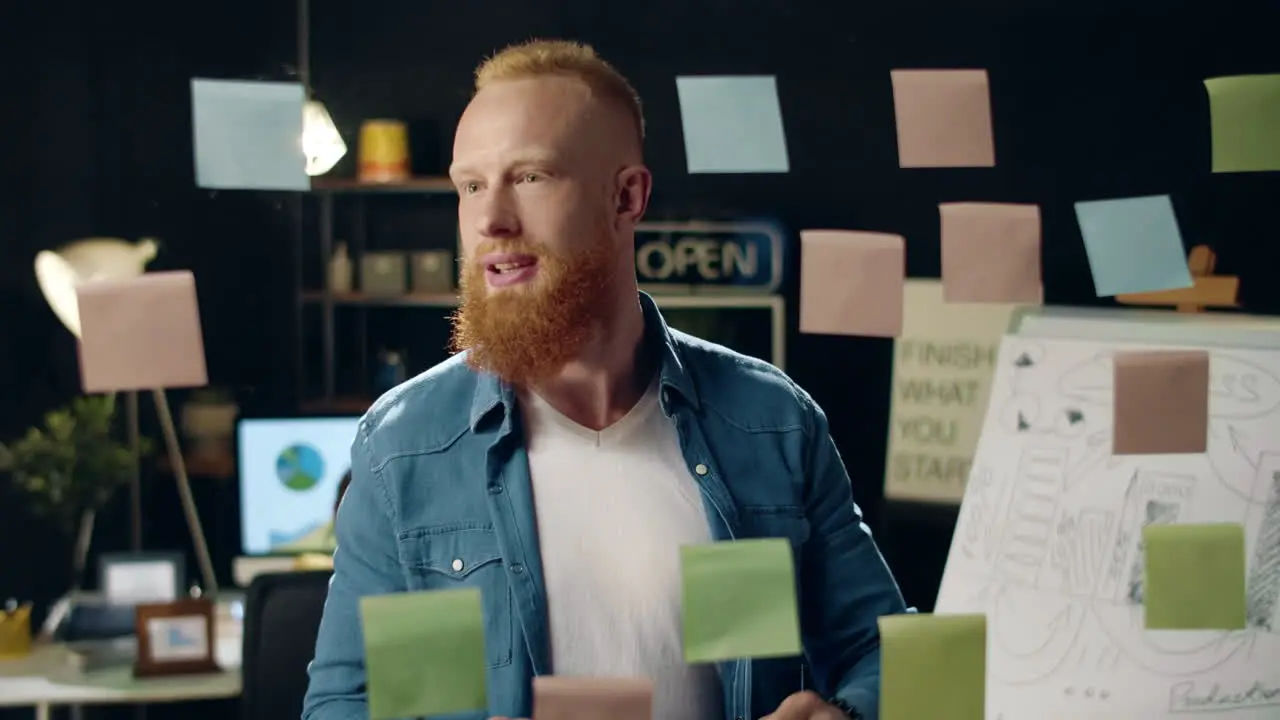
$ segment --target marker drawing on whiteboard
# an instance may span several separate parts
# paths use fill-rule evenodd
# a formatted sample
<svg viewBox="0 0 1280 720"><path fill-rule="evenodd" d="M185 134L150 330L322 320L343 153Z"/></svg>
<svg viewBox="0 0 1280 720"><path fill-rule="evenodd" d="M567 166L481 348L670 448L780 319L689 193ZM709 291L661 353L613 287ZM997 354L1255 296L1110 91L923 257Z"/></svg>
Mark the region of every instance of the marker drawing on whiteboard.
<svg viewBox="0 0 1280 720"><path fill-rule="evenodd" d="M1270 491L1259 526L1252 562L1252 568L1247 580L1247 601L1246 622L1249 627L1270 631L1276 627L1278 610L1280 606L1280 472L1273 472L1269 479Z"/></svg>
<svg viewBox="0 0 1280 720"><path fill-rule="evenodd" d="M1058 720L1085 720L1100 716L1164 719L1213 712L1215 720L1250 720L1280 705L1280 529L1280 451L1265 448L1269 438L1280 438L1280 353L1258 351L1210 352L1213 381L1209 452L1198 456L1116 456L1111 454L1112 355L1132 348L1119 344L1006 337L990 392L989 411L960 510L934 612L982 612L988 617L988 717L1024 720L1028 709L1053 705ZM1245 526L1247 549L1247 628L1236 631L1150 631L1144 623L1145 575L1142 529L1149 524L1235 522Z"/></svg>

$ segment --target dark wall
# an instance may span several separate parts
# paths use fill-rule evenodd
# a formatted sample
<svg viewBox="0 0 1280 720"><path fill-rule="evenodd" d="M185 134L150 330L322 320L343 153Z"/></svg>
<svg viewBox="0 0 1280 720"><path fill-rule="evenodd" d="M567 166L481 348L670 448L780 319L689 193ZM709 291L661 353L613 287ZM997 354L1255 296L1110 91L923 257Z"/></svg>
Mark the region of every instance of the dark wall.
<svg viewBox="0 0 1280 720"><path fill-rule="evenodd" d="M85 236L158 237L163 245L154 269L191 268L197 277L211 377L219 384L261 388L268 394L293 372L287 343L292 322L289 217L283 198L247 193L209 193L193 187L189 77L285 76L296 52L292 7L284 4L265 14L258 3L241 0L192 7L151 0L118 3L56 0L22 3L23 10L0 21L4 90L0 113L0 355L0 439L14 439L45 411L79 392L74 340L48 309L35 283L32 264L36 252ZM3 482L0 491L0 596L47 600L66 590L70 554L68 543L25 512L20 499ZM171 479L150 477L147 484L147 541L153 548L187 544ZM127 499L122 495L98 522L97 550L123 549L128 543ZM198 482L211 535L227 522L223 487ZM154 432L152 416L143 419Z"/></svg>
<svg viewBox="0 0 1280 720"><path fill-rule="evenodd" d="M107 3L78 0L20 1L0 12L0 78L4 84L0 112L0 439L13 439L49 409L79 392L74 342L46 306L33 280L34 253L84 236L159 237L163 245L155 269L191 268L197 277L211 374L217 384L273 389L291 374L290 355L281 345L291 325L289 286L270 278L290 276L289 214L280 197L204 192L193 187L189 77L285 76L296 55L292 5L238 0L196 5L147 0ZM37 600L37 621L50 601L68 588L70 544L27 513L19 497L0 481L0 596ZM174 486L169 477L148 473L145 486L146 541L151 548L188 546ZM212 542L226 549L235 539L226 527L234 500L224 485L197 479L196 492ZM95 551L121 550L128 546L127 500L122 494L98 521ZM229 717L237 713L234 702L166 705L151 715ZM30 710L0 711L0 717L29 718ZM226 550L218 554L224 575L230 567ZM147 414L144 428L156 435L153 418Z"/></svg>
<svg viewBox="0 0 1280 720"><path fill-rule="evenodd" d="M893 231L908 237L908 269L912 276L937 276L939 268L937 202L959 200L1029 201L1044 205L1046 299L1055 304L1096 304L1072 209L1075 200L1149 193L1172 193L1188 244L1209 243L1219 252L1219 271L1242 275L1246 307L1255 312L1280 313L1280 292L1266 275L1275 264L1273 207L1280 188L1276 175L1211 176L1203 78L1221 74L1280 71L1271 33L1280 12L1259 2L1202 6L1182 13L1103 12L1074 4L1059 10L1030 11L974 2L966 11L938 1L893 11L819 2L654 2L624 5L573 1L458 3L315 1L312 46L313 83L352 145L361 119L387 115L414 120L419 172L439 172L448 161L452 127L469 96L470 73L479 58L512 41L543 34L588 40L632 78L647 103L649 160L657 176L652 218L778 216L794 230L818 226ZM253 405L289 409L294 402L291 227L295 200L279 194L206 192L193 188L188 80L192 76L286 78L296 51L291 3L239 0L196 7L149 0L122 3L57 0L27 7L20 21L0 23L0 46L6 54L0 176L0 437L12 437L77 390L73 343L37 294L30 263L36 251L87 235L158 236L165 244L155 268L192 268L198 277L212 382L234 387ZM888 341L792 336L789 370L826 408L858 493L913 604L931 606L952 520L883 507L881 492L891 350ZM773 73L778 77L793 172L780 176L687 176L673 76L694 73ZM991 72L998 167L984 170L898 170L888 70L900 67L987 67ZM67 550L7 498L0 505L0 547L39 546L47 553L0 553L0 593L47 598L60 591ZM201 480L198 490L224 576L236 547L234 489ZM185 545L171 482L154 476L148 480L149 544ZM118 506L99 532L98 550L125 545L125 514ZM418 313L397 316L401 330L440 321ZM421 209L448 218L449 205Z"/></svg>
<svg viewBox="0 0 1280 720"><path fill-rule="evenodd" d="M1235 176L1210 175L1209 116L1202 79L1216 75L1280 71L1280 55L1268 30L1280 16L1276 5L1201 5L1182 13L1092 9L1077 2L1058 10L1008 9L993 3L966 3L964 11L935 1L896 11L855 9L851 3L789 2L652 2L629 6L575 2L485 5L482 18L455 5L380 0L373 4L321 3L314 12L313 73L315 88L349 138L367 116L434 120L440 130L412 138L427 159L419 172L440 171L449 161L452 128L470 96L470 73L479 58L512 41L534 36L565 36L589 42L631 78L646 103L647 156L656 176L651 218L724 218L776 215L792 228L829 227L890 231L906 235L910 276L935 278L939 273L938 202L979 200L1041 203L1045 229L1044 264L1047 302L1055 304L1111 304L1096 298L1072 207L1077 200L1159 193L1172 194L1187 245L1208 243L1219 252L1219 272L1240 274L1246 308L1257 313L1280 313L1280 292L1266 275L1277 260L1274 199L1280 191L1276 173ZM954 510L883 504L882 490L891 354L888 341L793 335L787 369L824 406L862 502L911 603L931 608L954 521ZM700 73L777 74L791 165L788 175L719 176L687 175L674 76ZM994 169L899 170L889 70L908 67L976 67L990 69L997 165ZM796 292L788 290L794 329Z"/></svg>

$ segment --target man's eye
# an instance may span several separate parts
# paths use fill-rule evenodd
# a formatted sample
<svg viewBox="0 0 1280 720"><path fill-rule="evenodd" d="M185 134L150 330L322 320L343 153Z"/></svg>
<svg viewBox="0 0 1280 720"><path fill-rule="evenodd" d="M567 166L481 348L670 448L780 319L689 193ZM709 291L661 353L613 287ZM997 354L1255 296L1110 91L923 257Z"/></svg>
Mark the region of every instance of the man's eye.
<svg viewBox="0 0 1280 720"><path fill-rule="evenodd" d="M479 188L478 183L472 182L468 182L463 184L463 191L468 194L471 194L477 192Z"/></svg>
<svg viewBox="0 0 1280 720"><path fill-rule="evenodd" d="M527 173L522 176L522 181L528 183L537 182L540 178L539 174L534 173Z"/></svg>

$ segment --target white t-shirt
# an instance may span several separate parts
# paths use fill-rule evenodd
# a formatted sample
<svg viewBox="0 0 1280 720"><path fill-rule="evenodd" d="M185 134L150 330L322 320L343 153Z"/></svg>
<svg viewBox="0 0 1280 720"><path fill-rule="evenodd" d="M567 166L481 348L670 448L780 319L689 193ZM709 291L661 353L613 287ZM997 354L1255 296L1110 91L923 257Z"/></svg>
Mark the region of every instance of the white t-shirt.
<svg viewBox="0 0 1280 720"><path fill-rule="evenodd" d="M683 660L681 633L679 547L711 540L700 491L687 469L672 422L659 409L657 380L629 413L601 432L579 425L530 392L522 403L542 562L547 592L552 669L556 675L586 677L648 677L655 683L654 717L666 720L710 720L722 717L722 689L713 665L688 666Z"/></svg>

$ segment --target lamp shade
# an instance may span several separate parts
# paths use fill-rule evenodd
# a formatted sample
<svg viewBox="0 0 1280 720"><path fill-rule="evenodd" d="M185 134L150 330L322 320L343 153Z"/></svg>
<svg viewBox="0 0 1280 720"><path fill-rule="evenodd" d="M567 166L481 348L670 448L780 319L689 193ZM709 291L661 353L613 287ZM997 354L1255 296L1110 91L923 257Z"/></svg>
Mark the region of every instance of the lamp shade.
<svg viewBox="0 0 1280 720"><path fill-rule="evenodd" d="M117 238L86 238L71 243L56 251L42 251L35 257L35 270L39 287L48 304L64 326L78 338L81 334L76 288L78 284L92 280L121 279L138 276L144 273L146 266L157 255L158 245L154 239L142 239L135 243Z"/></svg>
<svg viewBox="0 0 1280 720"><path fill-rule="evenodd" d="M301 142L306 161L305 171L308 176L322 175L330 171L347 152L347 147L324 104L318 101L310 100L304 105L303 130Z"/></svg>

